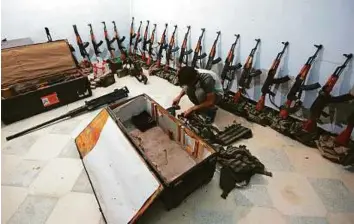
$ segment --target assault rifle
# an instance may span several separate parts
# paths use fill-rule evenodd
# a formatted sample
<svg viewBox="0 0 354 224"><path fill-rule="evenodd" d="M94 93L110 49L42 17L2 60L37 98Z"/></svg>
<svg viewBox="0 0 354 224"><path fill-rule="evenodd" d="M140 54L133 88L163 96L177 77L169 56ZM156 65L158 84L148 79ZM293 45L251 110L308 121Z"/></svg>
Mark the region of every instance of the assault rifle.
<svg viewBox="0 0 354 224"><path fill-rule="evenodd" d="M217 36L214 42L210 51L209 56L205 69L210 70L214 64L216 64L220 62L221 60L221 58L219 57L214 60L214 58L216 54L216 47L219 37L221 33L219 30L217 33Z"/></svg>
<svg viewBox="0 0 354 224"><path fill-rule="evenodd" d="M113 58L115 57L114 52L115 48L114 48L111 46L112 44L115 40L115 39L114 37L111 41L109 38L108 33L107 31L105 22L102 22L102 23L104 26L104 35L107 47L107 48L109 51L112 59Z"/></svg>
<svg viewBox="0 0 354 224"><path fill-rule="evenodd" d="M25 135L31 132L54 123L58 121L74 117L82 114L86 112L93 111L105 105L107 105L128 96L129 91L127 87L124 87L120 89L115 89L113 92L99 97L85 102L85 105L70 111L67 113L56 118L50 120L41 124L39 124L33 127L20 132L10 136L6 137L6 140L11 140L18 137Z"/></svg>
<svg viewBox="0 0 354 224"><path fill-rule="evenodd" d="M225 59L225 63L223 69L221 73L221 80L223 87L224 91L227 90L229 90L231 87L232 82L234 79L234 75L236 70L240 69L242 67L241 63L237 63L236 65L232 65L234 58L235 53L234 55L235 48L237 44L238 40L240 36L239 34L235 34L236 38L235 42L231 45L227 58ZM225 80L227 81L227 85L226 87L224 86Z"/></svg>
<svg viewBox="0 0 354 224"><path fill-rule="evenodd" d="M175 34L177 29L177 25L173 26L175 27L170 40L168 47L166 51L166 61L164 69L166 72L169 68L170 61L172 57L172 53L173 53L179 50L179 48L177 45L174 49L175 41Z"/></svg>
<svg viewBox="0 0 354 224"><path fill-rule="evenodd" d="M321 89L318 96L315 100L310 109L310 118L306 121L304 122L302 127L304 131L311 132L316 126L317 119L319 119L324 109L331 101L331 95L330 95L333 88L338 80L340 75L346 67L350 60L353 56L353 54L343 54L343 56L347 58L346 59L344 63L340 66L337 67L334 72L329 78L326 83Z"/></svg>
<svg viewBox="0 0 354 224"><path fill-rule="evenodd" d="M196 67L197 63L197 60L201 60L207 56L207 54L205 53L201 53L202 51L202 40L205 30L205 28L201 28L202 32L200 36L199 37L196 47L194 51L194 55L191 63L191 67Z"/></svg>
<svg viewBox="0 0 354 224"><path fill-rule="evenodd" d="M166 39L166 33L168 25L166 22L165 27L165 28L162 34L159 44L159 49L157 53L157 58L156 63L158 64L156 64L158 68L159 68L161 64L161 60L163 56L162 55L163 50L167 48Z"/></svg>
<svg viewBox="0 0 354 224"><path fill-rule="evenodd" d="M145 28L143 40L142 45L142 50L141 54L143 62L144 61L146 61L146 57L145 53L147 49L148 39L148 34L149 24L149 20L147 20L147 24Z"/></svg>
<svg viewBox="0 0 354 224"><path fill-rule="evenodd" d="M119 49L121 54L125 54L125 49L126 51L125 47L121 44L124 42L125 38L125 37L124 35L121 39L119 36L116 25L115 21L112 21L112 22L114 26L114 38L117 42L118 48Z"/></svg>
<svg viewBox="0 0 354 224"><path fill-rule="evenodd" d="M245 91L245 89L248 89L253 78L260 75L262 73L261 70L254 70L253 67L253 63L254 55L258 47L259 43L262 40L258 39L255 39L256 43L256 46L252 49L250 54L247 59L243 67L243 72L242 70L241 76L238 82L238 90L235 94L233 98L234 102L235 103L239 102L240 98L241 100L242 95Z"/></svg>
<svg viewBox="0 0 354 224"><path fill-rule="evenodd" d="M152 60L153 60L152 58L154 54L153 51L153 46L155 39L154 41L155 37L156 29L156 24L154 24L154 28L153 29L149 40L148 41L149 46L148 55L147 61L146 63L148 66L151 65Z"/></svg>
<svg viewBox="0 0 354 224"><path fill-rule="evenodd" d="M47 36L48 42L52 42L52 38L50 33L49 28L45 27L45 31Z"/></svg>
<svg viewBox="0 0 354 224"><path fill-rule="evenodd" d="M284 46L281 52L278 53L275 60L273 62L266 79L261 89L262 95L258 102L257 101L256 110L258 111L262 111L265 105L265 98L268 93L270 98L271 95L274 99L275 93L271 91L271 87L275 84L279 84L284 83L290 80L289 76L286 76L278 78L274 78L276 74L283 55L286 49L289 44L289 42L281 42Z"/></svg>
<svg viewBox="0 0 354 224"><path fill-rule="evenodd" d="M102 53L99 49L99 48L102 44L103 42L102 40L97 43L95 37L92 26L93 25L89 24L88 25L90 28L90 34L91 40L94 50L96 57L98 57L100 53Z"/></svg>
<svg viewBox="0 0 354 224"><path fill-rule="evenodd" d="M142 21L140 21L140 24L136 34L135 45L134 43L133 54L135 55L138 49L138 45L141 41L142 39L140 38L141 32L140 32L142 24Z"/></svg>
<svg viewBox="0 0 354 224"><path fill-rule="evenodd" d="M131 52L131 47L133 44L133 40L136 36L135 32L134 31L134 17L132 17L132 20L130 29L130 33L129 48L129 54L131 54L132 50Z"/></svg>
<svg viewBox="0 0 354 224"><path fill-rule="evenodd" d="M182 67L182 65L184 62L187 66L188 64L188 55L192 53L194 51L191 49L187 50L187 43L190 30L191 26L187 26L187 31L184 37L184 39L182 45L178 62L178 68ZM187 57L185 61L184 59L185 55Z"/></svg>
<svg viewBox="0 0 354 224"><path fill-rule="evenodd" d="M298 75L287 96L287 100L285 104L281 107L280 114L279 114L282 119L286 119L288 117L289 113L296 111L301 105L302 104L300 100L301 100L302 92L305 91L312 90L316 89L320 87L320 84L318 82L313 84L308 85L304 85L305 81L313 63L319 52L322 48L324 46L320 45L314 45L316 48L316 52L310 57L308 59Z"/></svg>
<svg viewBox="0 0 354 224"><path fill-rule="evenodd" d="M85 59L86 58L90 63L90 57L86 50L86 49L89 45L89 43L87 42L83 42L78 32L77 27L76 25L73 25L74 32L76 36L77 44L79 47L80 52L81 56Z"/></svg>

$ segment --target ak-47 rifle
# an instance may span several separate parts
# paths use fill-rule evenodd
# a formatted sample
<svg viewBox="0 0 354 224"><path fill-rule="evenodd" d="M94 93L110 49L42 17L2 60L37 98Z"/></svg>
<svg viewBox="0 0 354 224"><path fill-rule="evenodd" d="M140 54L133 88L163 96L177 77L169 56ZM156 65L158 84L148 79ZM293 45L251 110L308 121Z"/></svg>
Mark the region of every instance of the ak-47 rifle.
<svg viewBox="0 0 354 224"><path fill-rule="evenodd" d="M353 56L353 54L343 54L343 56L347 58L346 59L344 63L336 68L334 72L329 78L326 83L321 89L318 96L315 100L310 109L310 118L306 121L304 122L302 127L304 131L311 132L316 126L317 118L318 120L323 113L324 108L330 103L331 103L331 92L333 88L338 80L340 75L346 67L350 60Z"/></svg>
<svg viewBox="0 0 354 224"><path fill-rule="evenodd" d="M138 49L138 45L141 41L142 39L140 38L141 32L140 32L142 24L142 21L140 21L140 24L136 34L136 38L133 50L133 52L134 56L136 54Z"/></svg>
<svg viewBox="0 0 354 224"><path fill-rule="evenodd" d="M73 25L74 32L76 36L77 44L79 47L80 52L81 56L85 59L86 58L90 63L90 57L87 51L86 52L86 48L90 45L89 44L88 42L83 42L78 32L77 27L76 25Z"/></svg>
<svg viewBox="0 0 354 224"><path fill-rule="evenodd" d="M216 64L220 62L221 60L221 58L219 57L214 60L214 58L216 54L216 47L219 37L221 33L219 30L217 33L217 36L214 42L210 51L207 63L205 67L205 69L210 70L214 64Z"/></svg>
<svg viewBox="0 0 354 224"><path fill-rule="evenodd" d="M45 27L45 31L47 36L48 42L52 42L52 38L50 33L49 28Z"/></svg>
<svg viewBox="0 0 354 224"><path fill-rule="evenodd" d="M319 83L318 82L313 84L308 85L304 85L305 81L313 63L319 52L322 48L324 46L320 45L314 45L316 48L316 52L310 57L308 59L298 75L287 96L287 100L285 104L281 107L280 114L279 114L282 119L286 119L288 117L289 113L293 112L300 108L301 104L302 104L300 100L301 100L302 92L304 91L313 90L321 87Z"/></svg>
<svg viewBox="0 0 354 224"><path fill-rule="evenodd" d="M100 56L98 55L102 53L99 49L99 48L102 44L103 42L102 40L97 43L95 37L92 26L93 25L89 24L88 25L90 28L90 34L91 40L94 50L96 57Z"/></svg>
<svg viewBox="0 0 354 224"><path fill-rule="evenodd" d="M245 91L245 89L248 89L253 78L260 75L262 73L261 70L254 70L253 65L253 63L254 55L256 51L261 40L259 39L255 39L256 43L256 46L252 49L250 54L247 59L243 67L243 72L242 70L241 76L238 82L238 90L235 94L233 98L234 102L235 103L239 102L240 98L241 100L242 95Z"/></svg>
<svg viewBox="0 0 354 224"><path fill-rule="evenodd" d="M144 61L146 61L146 56L145 52L147 51L148 37L149 24L149 20L147 20L147 24L145 28L143 39L142 46L142 50L141 54L143 62Z"/></svg>
<svg viewBox="0 0 354 224"><path fill-rule="evenodd" d="M231 87L232 81L234 80L235 76L235 71L236 71L242 67L241 63L237 63L236 65L232 65L234 58L235 53L234 55L235 48L237 44L238 40L240 36L239 34L235 35L236 39L234 43L232 44L228 53L228 55L225 61L223 69L221 73L221 80L223 87L224 91L227 90L229 90ZM224 84L226 80L227 81L226 88Z"/></svg>
<svg viewBox="0 0 354 224"><path fill-rule="evenodd" d="M130 29L130 33L129 48L129 54L133 53L132 52L131 47L133 44L133 40L136 36L135 32L134 31L134 17L132 17L132 20Z"/></svg>
<svg viewBox="0 0 354 224"><path fill-rule="evenodd" d="M186 63L184 64L188 65L188 55L192 53L194 51L191 49L187 50L187 43L191 26L187 26L187 31L184 37L183 43L182 44L179 58L178 63L178 68L181 68L183 63ZM185 55L187 57L185 61L184 59Z"/></svg>
<svg viewBox="0 0 354 224"><path fill-rule="evenodd" d="M201 28L202 32L200 36L199 37L196 47L194 51L194 55L191 63L191 67L196 67L198 59L199 60L201 60L207 56L208 55L204 52L205 53L201 53L202 51L202 40L205 30L205 28Z"/></svg>
<svg viewBox="0 0 354 224"><path fill-rule="evenodd" d="M172 57L172 53L173 53L179 50L179 48L177 45L174 49L175 41L175 34L177 29L177 25L173 26L175 27L170 40L168 47L166 51L166 62L164 68L164 69L166 72L169 68L170 61Z"/></svg>
<svg viewBox="0 0 354 224"><path fill-rule="evenodd" d="M146 63L149 67L150 66L153 60L154 53L153 52L153 46L155 39L156 28L156 24L154 24L153 23L154 27L151 34L149 41L148 39L149 48L148 53L148 57Z"/></svg>
<svg viewBox="0 0 354 224"><path fill-rule="evenodd" d="M125 37L124 35L121 39L119 36L116 25L115 21L112 21L112 22L114 26L114 38L117 42L118 48L120 51L121 55L126 53L125 50L126 50L124 46L122 45L123 41L124 43Z"/></svg>
<svg viewBox="0 0 354 224"><path fill-rule="evenodd" d="M93 111L105 105L107 105L128 96L129 91L127 87L124 87L120 89L115 89L113 92L85 102L85 105L82 106L73 110L72 110L65 114L38 125L15 134L7 137L6 138L8 141L13 139L27 134L31 132L54 123L58 121L77 116L82 114L86 112Z"/></svg>
<svg viewBox="0 0 354 224"><path fill-rule="evenodd" d="M273 62L266 79L261 89L262 94L258 102L257 101L256 110L258 111L262 111L265 105L265 98L268 93L270 98L271 95L274 99L275 93L271 91L271 87L275 84L279 84L284 83L290 80L289 76L286 76L278 78L274 78L276 74L283 55L284 54L286 49L289 44L289 42L281 42L284 46L281 52L278 53L275 60Z"/></svg>
<svg viewBox="0 0 354 224"><path fill-rule="evenodd" d="M167 48L166 39L166 33L168 25L166 22L165 27L165 28L162 34L159 44L159 49L157 53L156 65L158 69L159 68L161 64L161 60L163 56L162 54L163 50Z"/></svg>
<svg viewBox="0 0 354 224"><path fill-rule="evenodd" d="M104 25L104 35L107 47L107 48L109 51L112 59L113 58L116 56L114 54L115 48L114 48L111 46L115 40L115 39L114 37L111 41L109 38L105 22L103 20L102 24Z"/></svg>

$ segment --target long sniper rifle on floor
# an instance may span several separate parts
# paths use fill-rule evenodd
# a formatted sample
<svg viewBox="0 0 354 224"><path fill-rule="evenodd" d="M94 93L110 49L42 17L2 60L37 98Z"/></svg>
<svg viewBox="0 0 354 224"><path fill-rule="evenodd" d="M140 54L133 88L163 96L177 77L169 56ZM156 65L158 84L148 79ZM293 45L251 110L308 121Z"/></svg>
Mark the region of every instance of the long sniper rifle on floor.
<svg viewBox="0 0 354 224"><path fill-rule="evenodd" d="M151 65L151 64L153 60L154 53L153 52L153 45L155 41L156 25L158 24L154 24L153 23L154 27L151 34L149 41L148 39L149 48L148 53L148 57L146 63L148 66Z"/></svg>
<svg viewBox="0 0 354 224"><path fill-rule="evenodd" d="M163 50L167 48L166 39L166 33L168 25L166 22L165 27L165 28L162 34L159 44L159 49L157 53L157 57L156 62L157 67L160 67L161 63L161 60L163 56L162 54Z"/></svg>
<svg viewBox="0 0 354 224"><path fill-rule="evenodd" d="M135 32L134 31L134 17L132 17L132 20L130 28L130 32L129 47L129 54L133 53L132 52L131 48L133 44L133 40L136 36Z"/></svg>
<svg viewBox="0 0 354 224"><path fill-rule="evenodd" d="M303 130L310 132L316 127L316 123L317 121L323 113L324 108L330 103L331 103L331 95L330 95L333 88L338 80L340 75L346 67L349 62L353 56L353 54L343 54L343 55L346 59L344 63L336 68L334 72L329 78L326 83L321 89L318 96L315 100L310 109L310 118L303 123Z"/></svg>
<svg viewBox="0 0 354 224"><path fill-rule="evenodd" d="M262 73L261 70L254 70L253 65L253 63L254 55L256 51L261 40L259 39L255 39L256 43L256 45L252 50L245 63L242 71L241 76L238 82L238 90L235 94L233 98L234 103L238 103L242 96L242 95L245 91L245 90L250 88L250 84L253 78L260 75Z"/></svg>
<svg viewBox="0 0 354 224"><path fill-rule="evenodd" d="M205 30L205 28L200 29L202 30L201 36L200 34L195 50L194 49L194 53L193 58L191 64L192 67L196 67L198 59L199 60L201 60L207 56L208 55L204 52L205 53L201 53L202 51L202 41Z"/></svg>
<svg viewBox="0 0 354 224"><path fill-rule="evenodd" d="M187 43L191 26L187 26L187 31L184 37L184 39L181 47L180 54L178 61L178 68L181 68L183 64L183 63L187 65L188 65L188 55L192 53L194 51L191 49L187 50ZM183 59L186 57L186 60Z"/></svg>
<svg viewBox="0 0 354 224"><path fill-rule="evenodd" d="M141 41L142 40L140 36L141 36L141 31L142 21L140 21L140 24L136 34L136 37L133 50L133 51L134 56L137 52L138 50L138 45Z"/></svg>
<svg viewBox="0 0 354 224"><path fill-rule="evenodd" d="M18 137L25 135L31 132L61 120L74 117L83 114L83 113L95 110L101 107L112 103L128 96L129 91L127 87L124 87L120 89L116 89L112 92L91 100L85 102L85 105L82 106L73 110L72 110L65 114L40 124L33 127L20 132L10 136L6 137L6 140L11 140Z"/></svg>
<svg viewBox="0 0 354 224"><path fill-rule="evenodd" d="M287 96L287 100L285 104L281 107L280 114L279 114L282 119L286 119L288 117L289 113L291 113L295 111L300 108L301 104L301 98L303 91L313 90L321 87L319 83L318 82L313 84L307 85L304 84L311 67L319 52L322 48L324 46L320 45L314 45L316 48L316 52L310 57L308 59L298 75Z"/></svg>
<svg viewBox="0 0 354 224"><path fill-rule="evenodd" d="M86 52L86 48L90 45L89 44L88 42L83 42L78 32L77 27L76 25L73 25L74 32L76 36L77 46L78 44L81 56L85 59L86 58L90 63L90 57L87 51Z"/></svg>
<svg viewBox="0 0 354 224"><path fill-rule="evenodd" d="M97 43L96 40L93 30L92 26L93 25L89 24L88 25L90 29L90 34L91 40L94 50L96 57L97 57L102 53L99 49L99 48L102 44L103 42L102 40Z"/></svg>
<svg viewBox="0 0 354 224"><path fill-rule="evenodd" d="M275 97L275 93L271 91L272 86L275 84L279 84L284 83L290 80L289 76L286 76L278 78L274 78L277 72L279 65L287 47L288 47L289 43L290 42L282 42L283 46L284 44L282 51L277 54L276 58L273 62L266 79L261 89L262 94L258 102L257 101L256 110L258 111L262 111L265 105L265 98L268 93L270 97ZM274 100L271 101L274 102Z"/></svg>
<svg viewBox="0 0 354 224"><path fill-rule="evenodd" d="M114 52L115 50L116 49L111 46L114 43L115 39L114 37L111 41L108 35L108 33L105 22L103 20L102 24L104 25L104 36L106 43L108 51L109 50L111 57L112 58L116 57L115 56Z"/></svg>
<svg viewBox="0 0 354 224"><path fill-rule="evenodd" d="M170 61L172 58L172 53L178 52L179 48L177 45L175 48L175 34L177 29L177 25L174 26L174 30L173 32L167 49L166 50L166 60L164 68L166 72L169 69Z"/></svg>
<svg viewBox="0 0 354 224"><path fill-rule="evenodd" d="M215 39L211 49L209 55L207 63L205 67L205 69L210 70L214 64L216 64L220 62L221 60L221 58L219 57L214 60L214 58L216 54L216 47L219 37L221 33L221 31L219 31L218 30L217 35L216 39Z"/></svg>
<svg viewBox="0 0 354 224"><path fill-rule="evenodd" d="M112 22L114 26L114 38L117 42L118 48L119 49L121 54L125 54L126 53L125 50L126 50L124 46L123 45L124 39L125 41L125 37L124 35L121 39L119 36L115 21L112 21Z"/></svg>
<svg viewBox="0 0 354 224"><path fill-rule="evenodd" d="M236 39L234 43L232 44L228 53L228 55L225 61L223 69L221 73L221 80L223 87L224 91L230 89L233 81L235 77L235 72L242 67L241 63L237 63L236 65L232 65L233 63L234 58L235 54L235 48L237 44L238 40L240 36L239 34L235 35ZM227 81L226 86L225 88L225 81Z"/></svg>
<svg viewBox="0 0 354 224"><path fill-rule="evenodd" d="M147 24L145 28L143 39L142 46L141 54L143 62L144 61L146 61L146 57L147 45L149 40L148 39L149 21L149 20L147 20Z"/></svg>

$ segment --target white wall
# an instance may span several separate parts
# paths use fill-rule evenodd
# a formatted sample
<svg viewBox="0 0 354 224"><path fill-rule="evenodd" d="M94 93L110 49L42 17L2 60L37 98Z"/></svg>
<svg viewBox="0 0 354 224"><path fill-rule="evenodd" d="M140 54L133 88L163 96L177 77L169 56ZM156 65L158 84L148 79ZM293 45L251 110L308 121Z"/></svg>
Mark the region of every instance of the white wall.
<svg viewBox="0 0 354 224"><path fill-rule="evenodd" d="M50 29L53 40L60 39L68 39L71 44L77 49L76 53L79 59L81 59L76 42L75 36L72 25L77 24L82 40L90 42L90 48L92 49L89 33L88 23L92 23L95 34L97 40L104 40L103 35L103 26L101 22L105 21L111 38L113 35L113 27L112 20L115 20L119 32L125 35L128 34L130 17L130 1L100 0L10 0L1 0L1 38L14 39L24 37L30 37L35 42L43 42L47 40L44 30L44 26ZM106 49L105 41L100 49ZM114 43L115 48L117 49L116 43Z"/></svg>
<svg viewBox="0 0 354 224"><path fill-rule="evenodd" d="M343 53L354 53L354 1L350 0L298 0L294 1L284 0L225 0L221 1L213 0L181 0L177 1L169 0L132 0L132 15L138 20L144 20L148 19L158 24L158 38L162 31L163 24L167 22L170 26L170 34L172 30L172 25L177 24L179 28L178 33L178 41L180 47L187 25L192 25L192 46L194 47L202 27L206 28L204 43L206 53L208 53L218 30L222 32L219 54L224 60L230 46L234 40L234 34L238 32L241 36L237 58L243 63L255 44L254 38L261 38L261 44L256 55L255 68L268 70L276 55L282 48L281 41L289 41L290 43L287 54L283 58L280 68L281 75L287 75L296 76L305 62L316 51L312 44L323 44L324 48L313 67L307 83L318 82L323 85L338 64L339 66L344 60ZM354 83L354 65L353 61L343 74L333 91L334 95L347 93ZM309 108L317 95L317 91L310 91L305 94L304 101L304 106ZM258 99L260 95L260 85L247 91L252 98ZM276 103L284 102L287 93L277 95ZM263 74L263 80L267 74ZM271 104L266 101L267 106Z"/></svg>

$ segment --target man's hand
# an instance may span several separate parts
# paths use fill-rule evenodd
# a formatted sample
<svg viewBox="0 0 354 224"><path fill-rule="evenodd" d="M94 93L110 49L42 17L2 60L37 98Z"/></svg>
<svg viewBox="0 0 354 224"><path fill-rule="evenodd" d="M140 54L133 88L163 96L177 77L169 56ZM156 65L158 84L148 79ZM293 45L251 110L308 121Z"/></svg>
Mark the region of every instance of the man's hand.
<svg viewBox="0 0 354 224"><path fill-rule="evenodd" d="M181 98L182 97L178 96L173 100L172 105L175 106L179 105Z"/></svg>
<svg viewBox="0 0 354 224"><path fill-rule="evenodd" d="M191 108L190 108L183 112L183 116L186 118L192 114L195 110L192 106Z"/></svg>

